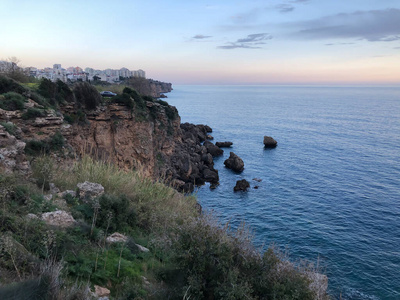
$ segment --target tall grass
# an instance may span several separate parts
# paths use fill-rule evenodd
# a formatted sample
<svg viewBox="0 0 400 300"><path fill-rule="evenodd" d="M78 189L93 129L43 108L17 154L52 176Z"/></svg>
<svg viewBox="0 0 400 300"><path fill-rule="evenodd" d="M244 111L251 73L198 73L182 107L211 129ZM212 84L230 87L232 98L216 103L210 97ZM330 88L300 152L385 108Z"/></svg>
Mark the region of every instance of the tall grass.
<svg viewBox="0 0 400 300"><path fill-rule="evenodd" d="M162 230L175 224L183 222L187 218L197 215L197 203L195 197L186 197L161 182L151 180L142 175L140 171L126 170L121 169L113 163L102 160L96 160L85 153L81 158L75 161L72 166L60 168L54 172L54 182L60 189L75 189L78 182L88 181L98 183L102 185L105 189L105 193L116 195L125 195L130 201L137 213L138 222L146 228L150 230Z"/></svg>

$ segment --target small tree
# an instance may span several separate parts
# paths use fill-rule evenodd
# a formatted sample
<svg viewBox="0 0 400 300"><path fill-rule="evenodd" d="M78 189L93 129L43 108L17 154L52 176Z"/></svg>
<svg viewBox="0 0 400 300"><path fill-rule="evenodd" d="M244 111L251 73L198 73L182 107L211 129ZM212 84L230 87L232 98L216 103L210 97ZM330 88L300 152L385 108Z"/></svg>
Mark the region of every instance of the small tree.
<svg viewBox="0 0 400 300"><path fill-rule="evenodd" d="M75 97L77 102L81 105L82 105L87 109L94 109L100 104L101 100L101 96L94 86L87 82L80 82L75 85L74 90Z"/></svg>

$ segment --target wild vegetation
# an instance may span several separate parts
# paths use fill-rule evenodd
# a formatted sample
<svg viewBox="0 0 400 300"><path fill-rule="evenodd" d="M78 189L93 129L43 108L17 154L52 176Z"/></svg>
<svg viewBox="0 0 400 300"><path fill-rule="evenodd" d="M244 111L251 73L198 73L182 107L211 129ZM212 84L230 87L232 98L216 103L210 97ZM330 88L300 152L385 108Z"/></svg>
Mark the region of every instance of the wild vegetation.
<svg viewBox="0 0 400 300"><path fill-rule="evenodd" d="M111 299L327 299L326 293L319 293L313 284L310 275L317 270L310 264L290 262L285 255L273 246L265 251L254 247L251 232L245 225L235 231L227 224L223 226L211 215L202 211L195 197L181 194L161 182L144 177L140 171L123 170L107 160L85 155L60 163L59 155L66 144L63 136L59 132L45 139L26 141L25 151L32 168L30 176L0 172L0 299L92 299L88 289L93 290L95 284L111 289ZM93 109L100 105L107 105L107 100L101 98L97 90L87 83L78 83L72 90L62 84L43 81L32 90L6 77L0 77L0 107L21 110L33 118L40 113L21 107L31 98L41 99L43 108L37 108L40 112L73 102L78 108L68 122L84 122L86 109ZM120 94L109 101L127 106L136 113L142 112L144 118L157 118L156 109L164 109L170 120L177 118L177 112L165 102L141 95L131 88L124 88ZM47 224L41 217L45 213L58 210L69 212L77 222L66 228ZM76 184L87 181L102 184L105 193L88 201L79 197ZM108 243L105 238L116 232L126 235L127 239L116 243ZM17 130L13 124L3 122L7 131L11 134ZM67 193L58 193L54 187L62 191L73 190ZM142 251L145 246L149 251Z"/></svg>

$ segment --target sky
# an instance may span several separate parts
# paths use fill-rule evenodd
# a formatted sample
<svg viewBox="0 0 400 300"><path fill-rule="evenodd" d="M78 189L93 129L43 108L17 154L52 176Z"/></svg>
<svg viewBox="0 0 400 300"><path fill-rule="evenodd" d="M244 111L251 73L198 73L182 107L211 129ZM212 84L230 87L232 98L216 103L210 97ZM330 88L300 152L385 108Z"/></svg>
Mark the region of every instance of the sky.
<svg viewBox="0 0 400 300"><path fill-rule="evenodd" d="M132 70L144 69L147 77L176 84L333 84L400 85L400 0L206 0L130 0L63 1L53 0L0 0L0 59L18 57L21 66L47 67L59 62L65 68L72 66L89 67L100 69L125 67Z"/></svg>

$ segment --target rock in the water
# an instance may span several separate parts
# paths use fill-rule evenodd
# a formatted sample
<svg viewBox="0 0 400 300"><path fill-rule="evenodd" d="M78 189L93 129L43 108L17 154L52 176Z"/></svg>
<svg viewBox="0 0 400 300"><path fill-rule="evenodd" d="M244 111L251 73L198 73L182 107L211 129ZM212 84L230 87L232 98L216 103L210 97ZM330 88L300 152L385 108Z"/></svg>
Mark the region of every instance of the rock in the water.
<svg viewBox="0 0 400 300"><path fill-rule="evenodd" d="M88 181L83 182L85 183L78 183L77 185L78 189L78 193L80 200L85 201L89 201L94 198L101 196L104 192L104 188L101 184L88 182Z"/></svg>
<svg viewBox="0 0 400 300"><path fill-rule="evenodd" d="M244 163L242 159L234 153L232 152L230 152L230 157L226 160L224 162L225 166L237 172L242 172L244 169Z"/></svg>
<svg viewBox="0 0 400 300"><path fill-rule="evenodd" d="M219 148L219 147L215 145L212 142L206 141L205 140L204 145L206 148L208 153L210 153L213 157L223 155L223 150Z"/></svg>
<svg viewBox="0 0 400 300"><path fill-rule="evenodd" d="M214 137L208 134L207 134L206 138L207 136L207 140L213 140L214 138Z"/></svg>
<svg viewBox="0 0 400 300"><path fill-rule="evenodd" d="M277 145L277 141L273 138L269 136L264 136L264 140L263 141L265 148L275 148Z"/></svg>
<svg viewBox="0 0 400 300"><path fill-rule="evenodd" d="M215 145L221 148L225 147L226 148L230 147L234 144L232 142L226 141L224 142L216 142Z"/></svg>
<svg viewBox="0 0 400 300"><path fill-rule="evenodd" d="M263 180L260 178L253 178L252 180L257 182L261 182Z"/></svg>
<svg viewBox="0 0 400 300"><path fill-rule="evenodd" d="M42 214L41 219L45 221L47 224L64 228L73 226L76 222L75 220L70 213L60 210L56 210L58 211L44 213Z"/></svg>
<svg viewBox="0 0 400 300"><path fill-rule="evenodd" d="M240 180L239 179L236 183L236 186L234 188L235 193L237 191L247 191L248 188L250 188L250 185L248 181L244 179Z"/></svg>
<svg viewBox="0 0 400 300"><path fill-rule="evenodd" d="M214 169L213 170L206 168L203 172L205 181L207 182L214 183L218 183L219 179L218 171Z"/></svg>

